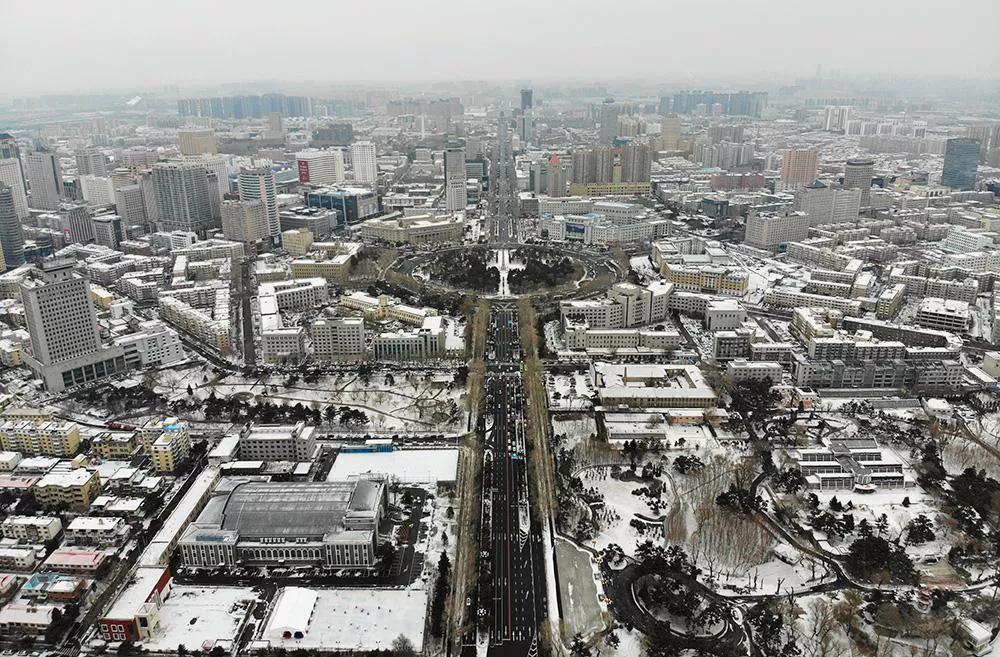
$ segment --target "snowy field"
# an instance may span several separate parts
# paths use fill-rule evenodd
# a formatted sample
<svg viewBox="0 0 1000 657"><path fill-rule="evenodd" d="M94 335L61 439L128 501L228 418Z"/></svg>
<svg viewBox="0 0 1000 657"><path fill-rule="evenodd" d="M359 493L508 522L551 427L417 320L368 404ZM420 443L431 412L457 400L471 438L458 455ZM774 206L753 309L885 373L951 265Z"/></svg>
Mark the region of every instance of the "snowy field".
<svg viewBox="0 0 1000 657"><path fill-rule="evenodd" d="M601 618L602 606L598 599L598 594L603 592L603 588L595 578L595 570L591 563L591 555L563 538L556 540L555 550L559 568L559 584L563 609L564 640L568 640L576 633L586 634L602 628L603 624Z"/></svg>
<svg viewBox="0 0 1000 657"><path fill-rule="evenodd" d="M230 374L220 377L205 366L158 372L154 390L169 399L206 399L213 393L221 399L235 395L244 400L287 405L301 404L310 408L323 408L329 405L350 407L364 412L371 419L365 430L398 431L445 430L465 426L465 386L442 385L439 371L396 372L378 371L365 383L353 371L320 376L317 381L308 383L301 379L278 374L256 377ZM186 393L190 384L192 391L190 396Z"/></svg>
<svg viewBox="0 0 1000 657"><path fill-rule="evenodd" d="M389 452L343 452L338 454L326 481L339 481L346 480L369 473L384 473L403 483L450 483L455 481L458 463L458 449L417 449L415 450L397 450Z"/></svg>
<svg viewBox="0 0 1000 657"><path fill-rule="evenodd" d="M580 442L597 435L597 428L595 418L590 414L575 413L571 414L551 415L553 435L566 435L565 447L570 450Z"/></svg>
<svg viewBox="0 0 1000 657"><path fill-rule="evenodd" d="M262 638L271 642L272 647L281 647L288 650L311 649L334 651L367 651L390 650L393 641L402 634L410 640L418 653L422 651L427 599L426 591L407 589L399 590L342 588L338 589L315 589L317 596L314 608L297 610L309 618L308 627L302 639L282 639L280 629L272 627L274 616L268 619ZM276 606L287 589L279 591Z"/></svg>
<svg viewBox="0 0 1000 657"><path fill-rule="evenodd" d="M595 392L588 375L582 371L574 374L565 375L561 374L548 374L547 381L548 402L550 410L555 411L587 410L592 407L592 398Z"/></svg>
<svg viewBox="0 0 1000 657"><path fill-rule="evenodd" d="M247 612L250 602L259 596L249 588L221 587L202 587L175 585L160 611L160 626L148 640L142 642L142 647L149 651L176 651L181 644L193 652L202 650L203 645L207 645L206 652L217 641L232 641Z"/></svg>

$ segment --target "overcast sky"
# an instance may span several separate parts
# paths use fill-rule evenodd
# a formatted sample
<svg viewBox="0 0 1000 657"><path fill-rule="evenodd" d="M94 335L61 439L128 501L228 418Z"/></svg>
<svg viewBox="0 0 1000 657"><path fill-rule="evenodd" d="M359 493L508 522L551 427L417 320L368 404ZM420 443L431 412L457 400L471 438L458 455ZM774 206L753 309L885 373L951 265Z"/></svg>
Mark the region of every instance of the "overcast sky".
<svg viewBox="0 0 1000 657"><path fill-rule="evenodd" d="M529 80L538 83L556 79L583 81L644 78L672 81L809 74L818 66L859 73L997 78L1000 60L996 29L996 0L838 0L834 2L806 0L509 0L501 3L478 0L196 0L0 0L0 75L2 94L13 95L41 92L149 89L164 84L194 85L269 79L332 81L379 80Z"/></svg>

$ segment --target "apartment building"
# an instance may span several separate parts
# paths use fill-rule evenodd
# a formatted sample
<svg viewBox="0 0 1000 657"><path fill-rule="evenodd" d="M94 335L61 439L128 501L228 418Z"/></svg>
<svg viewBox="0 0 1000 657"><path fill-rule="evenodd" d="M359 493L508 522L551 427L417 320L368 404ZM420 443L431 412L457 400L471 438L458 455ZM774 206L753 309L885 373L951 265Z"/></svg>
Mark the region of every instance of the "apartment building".
<svg viewBox="0 0 1000 657"><path fill-rule="evenodd" d="M62 522L58 517L50 516L23 516L14 515L6 517L0 526L0 530L5 538L39 544L45 544L57 538L62 530Z"/></svg>
<svg viewBox="0 0 1000 657"><path fill-rule="evenodd" d="M0 423L0 444L3 450L29 455L72 456L78 452L80 441L80 426L72 422L50 420L41 422L8 420Z"/></svg>
<svg viewBox="0 0 1000 657"><path fill-rule="evenodd" d="M49 509L69 508L75 511L84 511L88 509L95 498L100 494L101 488L100 479L96 471L90 471L83 468L78 468L67 471L57 470L48 472L36 483L32 490L39 505Z"/></svg>

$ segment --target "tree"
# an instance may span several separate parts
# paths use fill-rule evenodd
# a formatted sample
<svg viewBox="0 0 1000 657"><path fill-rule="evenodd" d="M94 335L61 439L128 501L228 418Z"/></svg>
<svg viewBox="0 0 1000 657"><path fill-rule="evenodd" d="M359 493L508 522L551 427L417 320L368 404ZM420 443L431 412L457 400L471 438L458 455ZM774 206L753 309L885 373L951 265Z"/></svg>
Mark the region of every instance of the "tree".
<svg viewBox="0 0 1000 657"><path fill-rule="evenodd" d="M906 527L906 544L917 545L935 540L935 534L933 530L933 521L925 515L921 514L911 520Z"/></svg>
<svg viewBox="0 0 1000 657"><path fill-rule="evenodd" d="M573 657L591 657L591 650L590 648L583 639L580 633L576 633L571 640L570 653Z"/></svg>
<svg viewBox="0 0 1000 657"><path fill-rule="evenodd" d="M446 552L442 551L438 564L438 575L433 595L431 610L431 635L440 638L444 633L444 615L450 583L451 564Z"/></svg>
<svg viewBox="0 0 1000 657"><path fill-rule="evenodd" d="M890 581L911 584L918 582L918 576L909 557L900 545L891 543L881 536L875 535L861 536L850 545L845 565L848 571L857 576L868 579L884 575Z"/></svg>
<svg viewBox="0 0 1000 657"><path fill-rule="evenodd" d="M117 654L121 656L130 655L134 654L134 646L132 642L128 640L125 640L120 643L117 649Z"/></svg>
<svg viewBox="0 0 1000 657"><path fill-rule="evenodd" d="M391 645L391 652L394 657L415 657L416 653L414 646L410 639L403 634L399 634L393 641Z"/></svg>
<svg viewBox="0 0 1000 657"><path fill-rule="evenodd" d="M787 494L794 494L803 489L806 484L805 479L801 472L798 468L788 468L777 473L773 478L774 484L781 490Z"/></svg>

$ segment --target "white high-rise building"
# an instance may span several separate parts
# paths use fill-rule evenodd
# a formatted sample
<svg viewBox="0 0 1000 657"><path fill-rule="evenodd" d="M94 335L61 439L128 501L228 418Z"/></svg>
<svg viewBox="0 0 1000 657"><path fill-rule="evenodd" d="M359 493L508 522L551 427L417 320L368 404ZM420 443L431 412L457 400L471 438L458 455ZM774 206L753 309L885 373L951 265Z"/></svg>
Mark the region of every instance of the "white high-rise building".
<svg viewBox="0 0 1000 657"><path fill-rule="evenodd" d="M11 189L15 210L19 219L23 219L29 217L29 211L26 191L21 171L21 165L19 160L14 158L0 159L0 183L6 184Z"/></svg>
<svg viewBox="0 0 1000 657"><path fill-rule="evenodd" d="M116 211L126 226L139 226L146 225L149 221L145 205L141 185L133 184L119 187L115 189L115 201Z"/></svg>
<svg viewBox="0 0 1000 657"><path fill-rule="evenodd" d="M310 149L296 154L297 169L300 182L318 185L335 185L344 182L344 155L342 150L338 149L323 150L315 149Z"/></svg>
<svg viewBox="0 0 1000 657"><path fill-rule="evenodd" d="M240 168L239 179L239 192L241 201L258 200L263 203L267 220L267 236L274 239L280 239L280 225L276 186L273 172L269 167L249 168Z"/></svg>
<svg viewBox="0 0 1000 657"><path fill-rule="evenodd" d="M42 379L48 390L58 392L66 388L98 380L126 368L122 347L105 348L102 344L88 281L74 271L75 261L64 259L44 260L21 285L26 324L31 338L31 353L25 356L25 361L37 376Z"/></svg>
<svg viewBox="0 0 1000 657"><path fill-rule="evenodd" d="M467 175L465 165L465 153L463 148L457 147L449 147L444 150L444 164L446 209L450 211L457 211L464 210L467 203L467 194L466 185Z"/></svg>
<svg viewBox="0 0 1000 657"><path fill-rule="evenodd" d="M849 189L828 186L817 180L805 186L795 194L794 209L802 211L809 215L811 225L830 223L839 223L854 222L858 220L862 194L862 189Z"/></svg>
<svg viewBox="0 0 1000 657"><path fill-rule="evenodd" d="M354 174L354 181L361 184L374 185L377 180L377 167L376 150L374 144L369 141L358 141L350 145L352 167Z"/></svg>
<svg viewBox="0 0 1000 657"><path fill-rule="evenodd" d="M31 195L29 201L29 206L45 210L55 210L59 208L62 189L62 176L59 161L55 154L49 151L34 151L24 156L24 167L30 186Z"/></svg>
<svg viewBox="0 0 1000 657"><path fill-rule="evenodd" d="M183 162L173 161L155 164L152 169L152 184L154 191L160 229L166 232L177 230L202 233L213 223L212 204L209 195L208 173L202 162Z"/></svg>
<svg viewBox="0 0 1000 657"><path fill-rule="evenodd" d="M78 176L90 175L93 176L108 177L107 160L101 151L93 148L89 148L77 152L75 155Z"/></svg>
<svg viewBox="0 0 1000 657"><path fill-rule="evenodd" d="M229 240L247 243L262 242L270 238L268 226L267 208L260 199L241 201L224 201L222 205L222 227L225 238Z"/></svg>
<svg viewBox="0 0 1000 657"><path fill-rule="evenodd" d="M362 360L365 355L365 337L364 320L360 318L337 318L335 319L320 319L313 322L310 327L309 331L316 359L325 361L336 360Z"/></svg>
<svg viewBox="0 0 1000 657"><path fill-rule="evenodd" d="M230 193L230 168L225 156L215 155L205 155L200 158L200 162L204 163L207 171L216 175L216 184L218 188L218 197L221 201L225 194Z"/></svg>
<svg viewBox="0 0 1000 657"><path fill-rule="evenodd" d="M97 175L81 175L78 179L80 184L83 197L87 204L93 206L99 206L110 205L115 202L115 198L113 186L110 178L95 176Z"/></svg>

